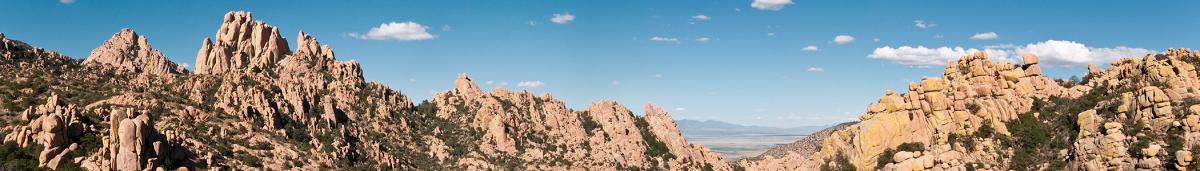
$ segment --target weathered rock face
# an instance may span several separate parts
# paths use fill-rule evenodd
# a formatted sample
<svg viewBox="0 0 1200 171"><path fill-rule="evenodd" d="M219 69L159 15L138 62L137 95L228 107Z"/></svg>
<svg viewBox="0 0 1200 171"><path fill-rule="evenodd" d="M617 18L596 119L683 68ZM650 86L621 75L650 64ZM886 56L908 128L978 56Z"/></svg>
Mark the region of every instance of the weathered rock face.
<svg viewBox="0 0 1200 171"><path fill-rule="evenodd" d="M168 60L161 52L150 47L146 37L138 35L131 29L126 28L120 32L113 35L110 39L106 41L99 47L93 50L91 54L83 63L86 64L99 64L111 66L120 71L136 73L141 73L161 75L174 74L184 74L188 72L186 68Z"/></svg>

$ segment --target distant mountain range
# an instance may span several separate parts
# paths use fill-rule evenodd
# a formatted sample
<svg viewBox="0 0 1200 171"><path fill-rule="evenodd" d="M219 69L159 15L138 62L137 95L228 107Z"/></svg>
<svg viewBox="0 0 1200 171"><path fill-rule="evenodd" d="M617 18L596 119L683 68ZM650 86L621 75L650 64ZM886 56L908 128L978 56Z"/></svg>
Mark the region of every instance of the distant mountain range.
<svg viewBox="0 0 1200 171"><path fill-rule="evenodd" d="M681 119L676 121L679 129L684 136L725 136L748 135L775 134L806 135L830 126L802 126L798 127L784 128L761 126L744 125L712 120L706 120L702 121L698 120Z"/></svg>

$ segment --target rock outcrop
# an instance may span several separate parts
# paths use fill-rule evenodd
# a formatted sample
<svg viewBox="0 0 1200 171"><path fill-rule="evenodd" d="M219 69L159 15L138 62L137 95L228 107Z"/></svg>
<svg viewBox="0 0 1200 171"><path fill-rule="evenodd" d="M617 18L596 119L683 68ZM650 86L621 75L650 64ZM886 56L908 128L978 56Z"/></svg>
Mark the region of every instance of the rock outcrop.
<svg viewBox="0 0 1200 171"><path fill-rule="evenodd" d="M94 49L87 59L82 63L87 64L99 64L111 66L122 72L143 73L160 75L169 74L184 74L188 72L186 68L168 60L161 52L152 48L149 44L146 37L139 35L129 28L125 28L120 32L115 34L98 48Z"/></svg>
<svg viewBox="0 0 1200 171"><path fill-rule="evenodd" d="M22 120L27 120L29 124L25 126L17 126L10 133L6 135L4 140L7 142L14 142L20 146L27 147L35 144L43 147L41 154L38 157L39 166L45 167L53 169L58 169L61 163L73 156L67 156L80 147L75 140L84 133L85 125L81 122L78 110L74 105L70 105L64 104L59 100L57 95L51 95L46 101L46 103L38 106L32 106L19 114Z"/></svg>

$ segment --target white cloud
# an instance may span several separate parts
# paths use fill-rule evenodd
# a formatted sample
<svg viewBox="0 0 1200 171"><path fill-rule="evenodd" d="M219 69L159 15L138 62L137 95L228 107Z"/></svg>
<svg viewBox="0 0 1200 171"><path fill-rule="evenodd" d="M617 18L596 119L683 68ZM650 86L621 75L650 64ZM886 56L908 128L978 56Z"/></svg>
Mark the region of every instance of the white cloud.
<svg viewBox="0 0 1200 171"><path fill-rule="evenodd" d="M987 32L985 33L978 33L970 37L971 40L991 40L996 39L998 38L998 34L994 32Z"/></svg>
<svg viewBox="0 0 1200 171"><path fill-rule="evenodd" d="M495 83L495 81L491 80L487 80L489 81L485 81L485 84L490 85Z"/></svg>
<svg viewBox="0 0 1200 171"><path fill-rule="evenodd" d="M662 42L666 42L679 43L681 42L676 38L662 37L658 36L654 36L647 40Z"/></svg>
<svg viewBox="0 0 1200 171"><path fill-rule="evenodd" d="M944 35L939 34L937 35L932 36L935 38L941 39L939 38L944 38Z"/></svg>
<svg viewBox="0 0 1200 171"><path fill-rule="evenodd" d="M926 21L922 20L915 20L914 23L916 27L921 28L929 28L937 26L937 24L930 23L926 23Z"/></svg>
<svg viewBox="0 0 1200 171"><path fill-rule="evenodd" d="M873 42L879 42L882 41L878 38L875 38L874 37Z"/></svg>
<svg viewBox="0 0 1200 171"><path fill-rule="evenodd" d="M179 66L181 66L185 68L189 68L190 66L190 64L188 63L179 63Z"/></svg>
<svg viewBox="0 0 1200 171"><path fill-rule="evenodd" d="M819 49L818 47L811 45L806 47L805 47L800 50L807 51L818 51Z"/></svg>
<svg viewBox="0 0 1200 171"><path fill-rule="evenodd" d="M711 18L705 15L701 14L702 15L696 15L691 17L692 20L701 21L706 21L711 19Z"/></svg>
<svg viewBox="0 0 1200 171"><path fill-rule="evenodd" d="M812 72L822 72L826 70L823 68L813 67L811 67L807 69L807 71Z"/></svg>
<svg viewBox="0 0 1200 171"><path fill-rule="evenodd" d="M552 22L558 24L565 24L570 22L576 19L577 18L573 15L568 13L564 13L560 14L553 14L553 17L549 20Z"/></svg>
<svg viewBox="0 0 1200 171"><path fill-rule="evenodd" d="M535 88L539 88L545 85L545 83L540 81L524 81L522 82L518 82L517 85L519 87Z"/></svg>
<svg viewBox="0 0 1200 171"><path fill-rule="evenodd" d="M505 82L507 81L503 82L500 82L499 85L501 86L505 86L509 85L509 82Z"/></svg>
<svg viewBox="0 0 1200 171"><path fill-rule="evenodd" d="M767 34L766 32L766 36L773 36L776 34L772 32L768 32Z"/></svg>
<svg viewBox="0 0 1200 171"><path fill-rule="evenodd" d="M356 33L349 33L350 36L360 39L369 40L396 40L405 41L428 40L436 37L426 31L427 27L414 22L405 22L401 23L395 22L390 22L388 23L384 23L377 27L372 28L367 34L363 35Z"/></svg>
<svg viewBox="0 0 1200 171"><path fill-rule="evenodd" d="M836 35L833 41L838 44L845 44L853 42L856 39L852 36L848 35Z"/></svg>
<svg viewBox="0 0 1200 171"><path fill-rule="evenodd" d="M613 81L609 84L616 86L616 85L620 85L622 83L619 81L613 80L615 81Z"/></svg>
<svg viewBox="0 0 1200 171"><path fill-rule="evenodd" d="M711 39L707 37L702 37L695 39L696 42L700 42L702 43L710 41Z"/></svg>
<svg viewBox="0 0 1200 171"><path fill-rule="evenodd" d="M754 0L751 5L753 8L761 10L769 10L776 11L781 10L784 6L788 5L793 4L792 0Z"/></svg>
<svg viewBox="0 0 1200 171"><path fill-rule="evenodd" d="M654 74L653 77L657 78L661 78L664 76L661 74Z"/></svg>
<svg viewBox="0 0 1200 171"><path fill-rule="evenodd" d="M59 0L60 3L65 4L72 4L76 2L76 0Z"/></svg>
<svg viewBox="0 0 1200 171"><path fill-rule="evenodd" d="M686 111L687 109L682 107L678 107L674 109L677 111Z"/></svg>
<svg viewBox="0 0 1200 171"><path fill-rule="evenodd" d="M528 21L527 25L528 24L530 26L536 26L536 23L533 21Z"/></svg>
<svg viewBox="0 0 1200 171"><path fill-rule="evenodd" d="M1049 40L1033 43L1022 46L1010 45L996 45L986 46L982 49L957 47L946 47L928 48L921 46L914 47L904 46L897 48L888 47L876 48L872 54L868 55L868 58L886 60L899 64L921 67L944 65L947 60L954 60L965 55L977 52L985 52L994 60L1009 60L1014 61L1024 54L1033 54L1039 56L1040 62L1045 65L1067 67L1085 66L1089 64L1101 64L1111 62L1124 57L1136 57L1157 52L1141 48L1134 48L1119 46L1112 48L1103 48L1089 47L1079 42L1056 40Z"/></svg>

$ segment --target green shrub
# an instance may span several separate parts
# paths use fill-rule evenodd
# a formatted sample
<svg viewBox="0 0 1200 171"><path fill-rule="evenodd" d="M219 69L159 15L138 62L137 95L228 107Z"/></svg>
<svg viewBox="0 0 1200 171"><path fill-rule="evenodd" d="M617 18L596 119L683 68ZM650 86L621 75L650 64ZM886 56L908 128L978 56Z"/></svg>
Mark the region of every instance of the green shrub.
<svg viewBox="0 0 1200 171"><path fill-rule="evenodd" d="M636 127L639 129L643 139L646 143L646 147L645 154L648 161L655 161L658 159L668 160L673 159L677 157L670 153L668 148L666 144L658 139L649 129L649 124L644 117L633 116L635 120ZM653 164L657 166L657 163Z"/></svg>
<svg viewBox="0 0 1200 171"><path fill-rule="evenodd" d="M858 169L853 165L845 154L839 151L832 161L835 165L829 165L829 162L825 162L825 163L821 165L820 170L823 171L854 171ZM829 158L825 160L830 160Z"/></svg>
<svg viewBox="0 0 1200 171"><path fill-rule="evenodd" d="M0 170L45 170L38 167L38 157L43 147L39 145L33 145L23 148L12 142L6 142L2 145L0 145Z"/></svg>
<svg viewBox="0 0 1200 171"><path fill-rule="evenodd" d="M897 146L895 150L891 149L892 148L887 149L877 157L877 161L876 170L880 169L887 164L891 162L895 154L900 151L907 151L911 152L918 151L924 151L926 150L923 143L915 142L910 142L908 143L902 143L901 145Z"/></svg>
<svg viewBox="0 0 1200 171"><path fill-rule="evenodd" d="M586 133L590 136L594 135L594 130L600 128L600 125L595 121L594 120L587 111L584 111L579 113L579 118Z"/></svg>

